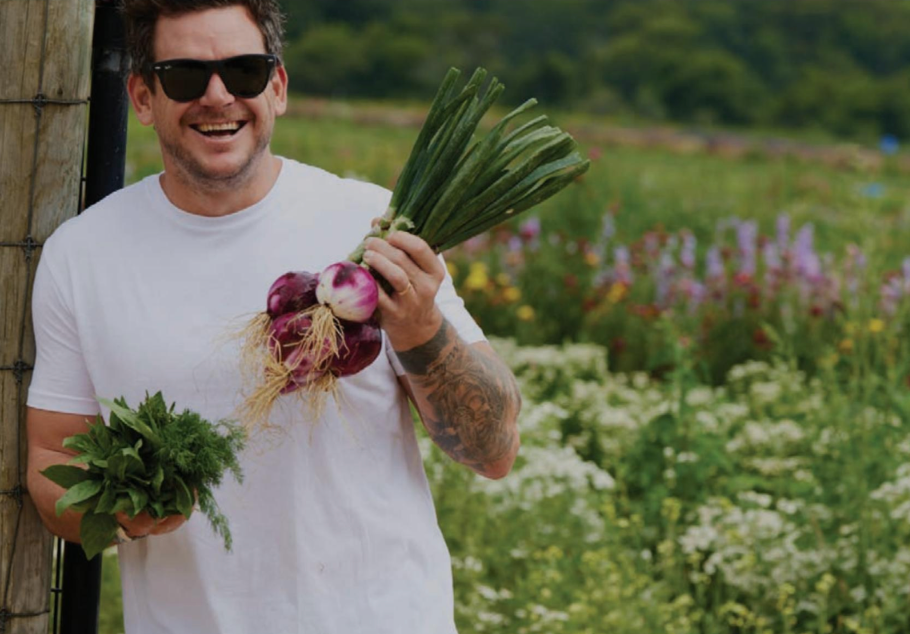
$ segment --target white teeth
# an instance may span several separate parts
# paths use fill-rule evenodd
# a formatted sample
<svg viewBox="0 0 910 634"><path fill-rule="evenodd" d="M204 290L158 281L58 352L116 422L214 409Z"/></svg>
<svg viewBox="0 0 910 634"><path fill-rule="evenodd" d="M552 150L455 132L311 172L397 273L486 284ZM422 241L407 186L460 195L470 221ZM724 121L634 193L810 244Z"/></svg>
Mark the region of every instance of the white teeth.
<svg viewBox="0 0 910 634"><path fill-rule="evenodd" d="M207 133L205 132L226 131L237 131L240 127L240 122L233 122L210 124L200 124L197 126L200 132Z"/></svg>

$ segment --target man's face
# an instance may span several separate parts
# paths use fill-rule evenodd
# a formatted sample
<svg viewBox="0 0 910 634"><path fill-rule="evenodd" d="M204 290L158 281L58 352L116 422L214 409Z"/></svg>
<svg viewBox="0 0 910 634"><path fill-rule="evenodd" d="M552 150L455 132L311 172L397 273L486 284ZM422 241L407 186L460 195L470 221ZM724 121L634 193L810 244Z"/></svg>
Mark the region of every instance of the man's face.
<svg viewBox="0 0 910 634"><path fill-rule="evenodd" d="M257 174L264 158L270 156L268 148L276 117L285 112L287 101L287 76L283 67L278 66L264 92L257 97L248 99L232 96L217 73L213 73L204 96L184 104L168 98L156 76L155 93L151 92L140 77L132 75L129 82L129 92L140 123L155 126L162 150L166 174L172 174L186 183L210 189L221 189L242 184ZM262 34L244 6L230 6L171 17L161 16L157 23L154 36L154 62L177 59L217 60L244 54L266 53Z"/></svg>

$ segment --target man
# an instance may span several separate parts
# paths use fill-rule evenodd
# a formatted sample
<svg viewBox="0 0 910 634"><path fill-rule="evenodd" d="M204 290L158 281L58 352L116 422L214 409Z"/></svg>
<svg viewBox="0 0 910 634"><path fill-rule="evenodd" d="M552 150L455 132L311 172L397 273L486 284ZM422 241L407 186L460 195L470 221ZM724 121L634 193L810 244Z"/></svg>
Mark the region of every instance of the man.
<svg viewBox="0 0 910 634"><path fill-rule="evenodd" d="M61 440L86 429L86 419L100 412L94 396L125 397L133 407L149 392L162 391L166 399L212 420L230 417L240 403L242 388L236 348L224 337L239 321L262 309L270 282L288 270L318 270L345 257L388 203L388 191L271 155L269 147L274 121L287 107L287 75L280 62L281 20L273 0L126 0L125 15L133 68L127 88L139 122L157 128L165 171L114 194L60 227L45 245L35 283L33 308L38 355L28 401L29 491L51 532L78 542L78 514L54 515L54 504L63 492L38 471L71 458ZM227 553L200 515L155 521L146 514L120 520L132 541L119 546L127 634L289 632L450 634L454 632L450 562L435 516L410 417L409 397L433 440L454 459L488 478L503 477L510 469L520 445L515 422L521 402L512 376L493 352L455 294L443 264L420 238L398 233L386 241L370 239L365 258L397 291L381 295L379 305L386 353L361 373L342 380L342 397L314 422L301 402L284 396L271 418L282 432L278 444L255 438L243 458L245 484L227 483L216 494L234 535L233 553Z"/></svg>

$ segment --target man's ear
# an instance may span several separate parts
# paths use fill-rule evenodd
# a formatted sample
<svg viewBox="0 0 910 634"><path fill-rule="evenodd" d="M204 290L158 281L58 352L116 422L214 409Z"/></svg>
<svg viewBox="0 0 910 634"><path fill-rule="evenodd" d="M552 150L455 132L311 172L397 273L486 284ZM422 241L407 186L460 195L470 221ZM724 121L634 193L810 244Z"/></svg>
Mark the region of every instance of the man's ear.
<svg viewBox="0 0 910 634"><path fill-rule="evenodd" d="M275 98L276 115L279 116L285 114L287 108L288 92L288 78L286 70L283 65L278 65L271 80L269 89L273 91Z"/></svg>
<svg viewBox="0 0 910 634"><path fill-rule="evenodd" d="M152 93L145 81L139 74L131 73L128 78L127 83L127 90L133 107L139 121L143 125L147 126L154 124L154 115L152 109Z"/></svg>

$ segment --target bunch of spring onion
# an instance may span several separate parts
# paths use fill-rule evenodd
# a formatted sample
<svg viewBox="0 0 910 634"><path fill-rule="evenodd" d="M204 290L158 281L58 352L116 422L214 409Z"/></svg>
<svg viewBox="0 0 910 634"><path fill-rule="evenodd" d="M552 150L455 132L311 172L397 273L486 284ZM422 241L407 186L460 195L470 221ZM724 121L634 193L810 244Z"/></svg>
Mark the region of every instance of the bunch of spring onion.
<svg viewBox="0 0 910 634"><path fill-rule="evenodd" d="M521 213L556 194L588 169L590 163L575 152L576 143L569 134L547 123L547 117L542 115L510 130L510 123L537 103L532 98L506 115L485 135L474 141L477 125L504 90L495 77L486 83L486 71L481 68L459 89L460 72L454 68L449 71L439 89L381 219L365 237L384 237L395 231L407 231L424 239L437 253L461 243ZM255 387L245 401L243 416L246 423L265 422L275 398L296 391L313 403L336 388L338 378L358 372L373 362L381 349L381 335L374 315L378 299L377 281L362 261L364 242L360 243L345 261L335 263L318 273L290 272L277 279L267 294L267 310L256 317L244 331L244 366L254 368Z"/></svg>

